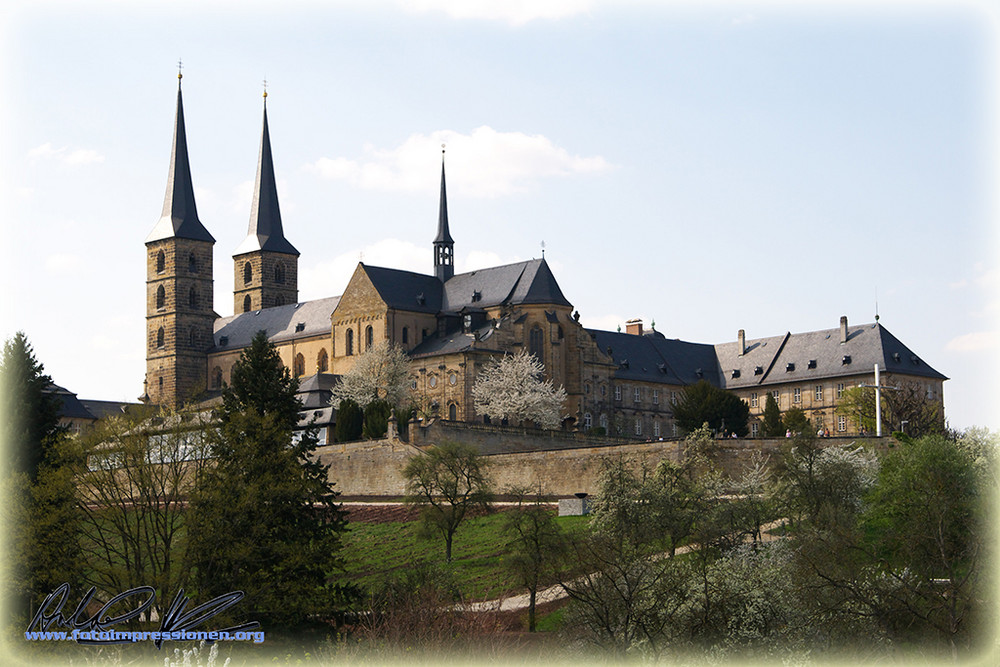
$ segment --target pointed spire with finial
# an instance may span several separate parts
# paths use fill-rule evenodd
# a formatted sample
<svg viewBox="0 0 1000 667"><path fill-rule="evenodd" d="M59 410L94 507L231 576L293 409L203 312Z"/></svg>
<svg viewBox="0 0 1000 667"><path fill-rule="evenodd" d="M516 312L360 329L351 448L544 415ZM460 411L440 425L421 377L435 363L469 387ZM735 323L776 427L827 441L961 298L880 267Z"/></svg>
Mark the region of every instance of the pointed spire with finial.
<svg viewBox="0 0 1000 667"><path fill-rule="evenodd" d="M267 94L267 84L265 79L263 97L263 125L255 187L247 236L234 253L234 256L262 250L300 256L299 251L284 237L278 200L270 140L266 106Z"/></svg>
<svg viewBox="0 0 1000 667"><path fill-rule="evenodd" d="M442 144L442 161L438 232L433 244L434 248L434 265L436 277L443 282L454 276L454 242L450 234L448 219L445 172L444 158L446 145Z"/></svg>
<svg viewBox="0 0 1000 667"><path fill-rule="evenodd" d="M187 149L181 86L182 74L182 63L178 61L178 85L175 127L167 187L161 217L147 238L146 243L171 238L182 238L212 242L216 241L199 220L196 207Z"/></svg>

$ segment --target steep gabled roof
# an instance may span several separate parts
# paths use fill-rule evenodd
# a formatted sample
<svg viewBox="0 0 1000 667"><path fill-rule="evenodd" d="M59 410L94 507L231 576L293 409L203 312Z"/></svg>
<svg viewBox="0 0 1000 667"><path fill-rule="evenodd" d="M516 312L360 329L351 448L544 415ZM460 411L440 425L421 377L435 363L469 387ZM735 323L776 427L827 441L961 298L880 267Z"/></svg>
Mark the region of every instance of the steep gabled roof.
<svg viewBox="0 0 1000 667"><path fill-rule="evenodd" d="M196 208L188 156L180 79L179 74L175 127L166 192L161 217L146 239L146 243L172 238L180 238L212 242L216 241L199 220Z"/></svg>
<svg viewBox="0 0 1000 667"><path fill-rule="evenodd" d="M388 306L393 309L436 314L441 311L442 287L441 282L435 277L413 272L360 264L374 287Z"/></svg>
<svg viewBox="0 0 1000 667"><path fill-rule="evenodd" d="M234 256L262 250L299 256L299 251L284 237L275 179L269 132L265 96L265 105L263 115L263 126L255 187L247 236L234 252Z"/></svg>
<svg viewBox="0 0 1000 667"><path fill-rule="evenodd" d="M248 346L258 331L263 330L267 332L268 339L275 342L321 335L329 336L331 328L331 316L340 299L338 296L323 299L279 306L217 319L214 325L214 352L220 352L229 349L239 349Z"/></svg>
<svg viewBox="0 0 1000 667"><path fill-rule="evenodd" d="M441 310L447 312L458 312L468 306L480 308L494 307L499 305L544 304L572 306L563 294L544 259L534 259L497 267L492 267L455 275L444 284L444 296Z"/></svg>

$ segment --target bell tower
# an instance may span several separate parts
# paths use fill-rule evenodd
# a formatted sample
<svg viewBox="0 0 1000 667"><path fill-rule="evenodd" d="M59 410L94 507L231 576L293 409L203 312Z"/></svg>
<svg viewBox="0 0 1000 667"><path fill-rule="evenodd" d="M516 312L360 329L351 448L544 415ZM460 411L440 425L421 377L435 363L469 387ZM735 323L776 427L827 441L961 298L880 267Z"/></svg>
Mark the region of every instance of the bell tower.
<svg viewBox="0 0 1000 667"><path fill-rule="evenodd" d="M449 231L446 190L444 158L444 147L442 144L442 164L438 230L437 235L433 243L435 276L443 283L454 276L454 243Z"/></svg>
<svg viewBox="0 0 1000 667"><path fill-rule="evenodd" d="M248 234L234 253L234 314L297 303L297 263L300 252L284 237L278 200L269 133L266 104L267 94L265 90L262 136Z"/></svg>
<svg viewBox="0 0 1000 667"><path fill-rule="evenodd" d="M146 358L147 362L144 402L176 408L205 390L207 379L207 353L213 343L213 325L217 317L213 307L213 248L215 240L198 219L187 150L181 88L182 75L179 71L175 127L168 179L162 214L145 241L147 260Z"/></svg>

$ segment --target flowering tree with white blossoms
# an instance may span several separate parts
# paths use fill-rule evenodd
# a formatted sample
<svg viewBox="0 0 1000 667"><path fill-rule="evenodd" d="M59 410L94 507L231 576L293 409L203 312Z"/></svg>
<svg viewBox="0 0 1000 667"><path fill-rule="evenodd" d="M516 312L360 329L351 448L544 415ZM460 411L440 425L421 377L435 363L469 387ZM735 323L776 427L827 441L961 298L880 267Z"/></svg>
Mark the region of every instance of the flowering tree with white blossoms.
<svg viewBox="0 0 1000 667"><path fill-rule="evenodd" d="M377 399L384 399L394 407L407 406L410 402L410 373L408 356L401 347L391 345L386 341L380 341L358 357L353 367L341 377L341 382L332 389L331 404L337 408L343 399L352 399L362 408Z"/></svg>
<svg viewBox="0 0 1000 667"><path fill-rule="evenodd" d="M501 358L494 358L479 374L472 390L476 411L497 420L507 419L511 421L533 421L548 429L558 428L562 418L562 408L567 396L563 387L554 388L551 381L543 379L544 366L536 357L523 351L513 355L505 355Z"/></svg>

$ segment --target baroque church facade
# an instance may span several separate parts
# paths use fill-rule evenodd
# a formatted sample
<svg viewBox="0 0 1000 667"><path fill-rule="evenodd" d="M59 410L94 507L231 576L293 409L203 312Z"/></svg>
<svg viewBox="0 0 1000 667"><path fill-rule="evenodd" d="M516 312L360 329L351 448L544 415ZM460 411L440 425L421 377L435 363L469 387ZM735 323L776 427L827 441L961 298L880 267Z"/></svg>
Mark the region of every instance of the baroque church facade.
<svg viewBox="0 0 1000 667"><path fill-rule="evenodd" d="M677 436L670 405L684 386L703 380L736 393L750 405L752 436L757 434L767 392L774 395L782 410L800 406L813 423L836 434L857 433L857 425L834 410L846 387L873 383L876 364L885 378L903 377L924 385L928 399L943 403L943 377L877 322L853 327L842 317L838 328L749 340L741 329L736 341L713 345L669 339L635 319L627 323L625 333L586 329L543 258L455 274L443 161L437 234L433 242L433 273L423 274L359 263L341 295L299 303L297 283L299 252L285 236L278 202L265 102L259 159L247 238L233 251L234 316L220 317L213 311L213 237L198 218L188 157L180 82L170 166L162 215L146 239L147 273L146 379L143 401L175 408L222 390L242 350L261 329L275 345L284 364L313 396L313 407L335 419L322 400L339 376L350 369L359 355L381 341L402 347L410 357L412 394L423 413L456 422L489 423L489 417L476 412L471 392L479 371L494 357L525 350L542 361L547 378L567 391L564 428L586 430L602 427L609 433L648 439Z"/></svg>

